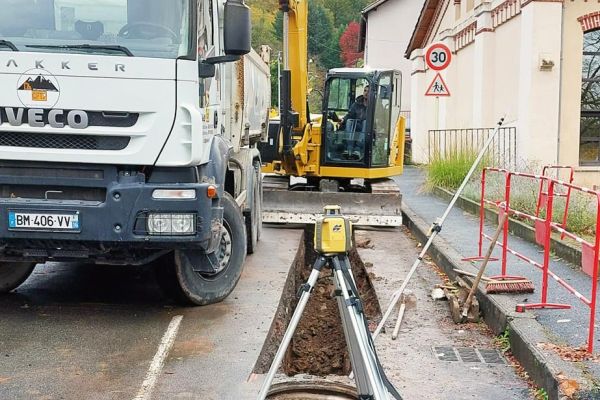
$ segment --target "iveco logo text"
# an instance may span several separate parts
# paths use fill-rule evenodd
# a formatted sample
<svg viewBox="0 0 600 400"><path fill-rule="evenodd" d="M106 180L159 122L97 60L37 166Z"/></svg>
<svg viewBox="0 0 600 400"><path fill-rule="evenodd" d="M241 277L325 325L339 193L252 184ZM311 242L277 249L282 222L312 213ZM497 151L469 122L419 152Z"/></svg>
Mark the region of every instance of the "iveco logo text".
<svg viewBox="0 0 600 400"><path fill-rule="evenodd" d="M91 71L100 71L100 67L99 63L95 62L87 63L87 68ZM15 59L9 59L5 65L8 68L19 68L20 66ZM35 60L34 63L34 69L45 69L45 60ZM60 61L60 68L63 70L71 70L70 61ZM114 64L114 72L125 72L125 64Z"/></svg>
<svg viewBox="0 0 600 400"><path fill-rule="evenodd" d="M87 112L80 110L73 110L69 111L50 109L52 110L36 109L10 108L0 108L0 125L6 122L13 126L20 126L24 124L26 116L28 125L37 128L43 128L46 124L45 120L51 127L58 128L63 128L66 126L76 129L86 129L89 125L89 118Z"/></svg>

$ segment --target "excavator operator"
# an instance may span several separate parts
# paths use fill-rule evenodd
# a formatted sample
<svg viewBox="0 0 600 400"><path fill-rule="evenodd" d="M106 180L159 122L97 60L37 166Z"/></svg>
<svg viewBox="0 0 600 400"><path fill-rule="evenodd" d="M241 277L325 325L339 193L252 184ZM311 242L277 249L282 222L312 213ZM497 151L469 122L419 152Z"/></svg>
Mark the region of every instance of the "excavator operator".
<svg viewBox="0 0 600 400"><path fill-rule="evenodd" d="M349 112L343 117L340 125L342 129L345 129L346 123L348 120L352 120L365 121L367 113L367 109L369 105L369 86L365 86L363 91L363 95L358 96L355 101L351 106Z"/></svg>

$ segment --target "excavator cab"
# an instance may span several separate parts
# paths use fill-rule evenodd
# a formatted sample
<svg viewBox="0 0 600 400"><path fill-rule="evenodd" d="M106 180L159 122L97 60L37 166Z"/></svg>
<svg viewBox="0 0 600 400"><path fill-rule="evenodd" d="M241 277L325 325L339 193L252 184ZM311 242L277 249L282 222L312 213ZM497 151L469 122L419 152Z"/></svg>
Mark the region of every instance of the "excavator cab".
<svg viewBox="0 0 600 400"><path fill-rule="evenodd" d="M400 113L401 73L394 70L380 70L343 68L331 70L327 76L324 95L323 108L321 165L327 167L378 168L392 166L391 153L396 133L396 126Z"/></svg>

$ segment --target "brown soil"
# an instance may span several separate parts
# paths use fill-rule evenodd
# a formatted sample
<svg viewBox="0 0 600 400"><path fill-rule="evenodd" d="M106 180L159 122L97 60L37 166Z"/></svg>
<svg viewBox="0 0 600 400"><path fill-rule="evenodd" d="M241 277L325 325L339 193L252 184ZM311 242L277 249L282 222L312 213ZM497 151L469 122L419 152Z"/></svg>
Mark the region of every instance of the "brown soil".
<svg viewBox="0 0 600 400"><path fill-rule="evenodd" d="M307 374L318 376L337 375L346 375L350 373L351 367L336 298L332 295L335 289L331 268L326 268L322 272L300 321L282 365L283 372L288 375ZM305 231L303 239L284 289L277 314L272 326L270 335L264 346L263 351L255 369L255 373L266 373L268 369L298 301L298 289L307 281L317 256L313 249L313 228L309 227ZM370 326L374 326L381 315L379 304L364 265L356 250L352 250L349 256L353 272Z"/></svg>

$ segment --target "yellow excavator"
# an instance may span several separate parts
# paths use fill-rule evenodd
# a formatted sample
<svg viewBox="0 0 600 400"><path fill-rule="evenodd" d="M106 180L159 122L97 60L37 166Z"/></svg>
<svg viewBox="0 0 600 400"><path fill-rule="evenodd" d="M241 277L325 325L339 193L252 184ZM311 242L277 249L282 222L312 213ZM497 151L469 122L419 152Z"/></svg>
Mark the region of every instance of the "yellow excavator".
<svg viewBox="0 0 600 400"><path fill-rule="evenodd" d="M391 178L403 173L405 133L405 119L400 116L400 105L402 80L400 71L363 68L343 68L330 70L327 75L323 96L323 105L318 117L312 119L308 105L308 2L304 0L279 0L279 8L284 14L283 68L280 78L280 119L270 121L267 142L260 145L264 174L263 221L273 223L311 223L327 204L338 204L358 225L381 226L397 226L401 224L401 196L398 187Z"/></svg>

